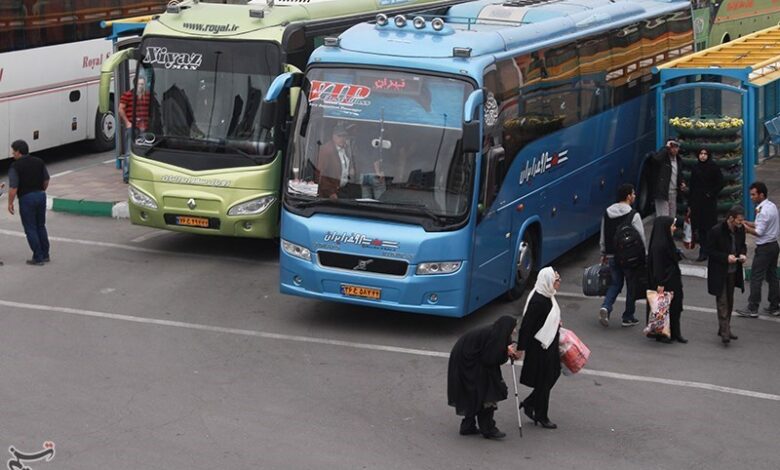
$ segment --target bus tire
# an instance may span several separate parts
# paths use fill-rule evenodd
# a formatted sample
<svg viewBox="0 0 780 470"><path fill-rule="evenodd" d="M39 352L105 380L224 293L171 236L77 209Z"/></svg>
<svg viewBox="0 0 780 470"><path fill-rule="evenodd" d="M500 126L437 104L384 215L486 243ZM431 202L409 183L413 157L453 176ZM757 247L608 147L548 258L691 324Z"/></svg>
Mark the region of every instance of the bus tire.
<svg viewBox="0 0 780 470"><path fill-rule="evenodd" d="M108 151L114 148L116 143L116 119L112 104L108 112L104 113L96 111L95 126L95 138L91 143L92 150L96 152L103 152Z"/></svg>
<svg viewBox="0 0 780 470"><path fill-rule="evenodd" d="M524 231L522 240L518 248L517 261L515 266L514 283L512 287L507 291L506 296L507 300L512 301L519 300L526 290L530 288L535 280L539 264L539 244L537 235L530 227Z"/></svg>

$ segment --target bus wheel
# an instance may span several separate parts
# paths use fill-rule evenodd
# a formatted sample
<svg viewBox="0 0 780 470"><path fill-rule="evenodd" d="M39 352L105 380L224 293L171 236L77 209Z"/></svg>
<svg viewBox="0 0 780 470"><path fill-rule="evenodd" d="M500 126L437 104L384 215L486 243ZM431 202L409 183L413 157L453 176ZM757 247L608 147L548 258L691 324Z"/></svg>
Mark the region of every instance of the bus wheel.
<svg viewBox="0 0 780 470"><path fill-rule="evenodd" d="M103 152L115 148L116 122L115 116L112 105L108 112L104 113L96 112L95 127L95 138L92 142L92 149L96 152Z"/></svg>
<svg viewBox="0 0 780 470"><path fill-rule="evenodd" d="M514 286L507 292L506 296L508 300L513 301L519 299L527 289L531 286L536 274L538 267L538 241L536 236L531 229L527 229L523 234L523 238L518 251Z"/></svg>

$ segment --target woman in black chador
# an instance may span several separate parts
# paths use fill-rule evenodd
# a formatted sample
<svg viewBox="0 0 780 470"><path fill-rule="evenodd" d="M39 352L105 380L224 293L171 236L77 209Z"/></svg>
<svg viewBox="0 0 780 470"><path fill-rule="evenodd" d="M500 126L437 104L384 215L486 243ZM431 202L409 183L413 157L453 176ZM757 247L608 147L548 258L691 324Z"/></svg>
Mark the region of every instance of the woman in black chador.
<svg viewBox="0 0 780 470"><path fill-rule="evenodd" d="M549 420L548 413L550 392L561 373L559 350L559 330L561 318L560 309L554 296L560 286L560 275L549 266L539 272L535 286L528 299L518 335L517 350L525 354L520 380L521 383L533 389L532 393L521 403L520 407L535 424L539 423L545 428L554 429L558 426Z"/></svg>
<svg viewBox="0 0 780 470"><path fill-rule="evenodd" d="M481 433L487 439L499 439L506 436L496 426L493 416L498 402L507 399L507 386L503 379L500 367L514 351L511 337L516 324L515 318L508 316L502 316L491 325L479 328L468 332L457 341L450 354L448 370L448 404L456 408L458 416L464 416L460 428L460 435L467 435Z"/></svg>
<svg viewBox="0 0 780 470"><path fill-rule="evenodd" d="M655 219L651 235L648 252L648 285L650 289L656 288L660 295L665 291L672 291L673 297L669 309L669 313L671 332L671 339L661 336L656 337L658 341L669 343L675 340L681 343L689 342L681 335L680 324L683 302L683 290L681 274L679 263L680 256L673 240L673 233L676 228L675 221L672 217L662 216Z"/></svg>
<svg viewBox="0 0 780 470"><path fill-rule="evenodd" d="M708 149L700 149L698 156L698 163L694 165L691 172L689 200L690 206L691 225L700 245L700 252L697 261L703 261L707 259L706 245L707 241L707 235L710 229L717 224L717 205L718 195L723 187L723 177L719 168L711 158Z"/></svg>

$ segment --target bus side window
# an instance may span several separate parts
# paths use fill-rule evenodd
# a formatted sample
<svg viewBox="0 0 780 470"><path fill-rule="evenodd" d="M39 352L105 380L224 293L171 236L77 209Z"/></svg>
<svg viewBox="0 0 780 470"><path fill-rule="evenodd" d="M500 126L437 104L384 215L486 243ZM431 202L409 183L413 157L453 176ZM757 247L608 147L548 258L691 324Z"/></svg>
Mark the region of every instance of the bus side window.
<svg viewBox="0 0 780 470"><path fill-rule="evenodd" d="M9 2L4 2L0 7L0 52L24 49L26 47L25 38L25 29L23 25L26 15L26 9L21 0L16 0Z"/></svg>

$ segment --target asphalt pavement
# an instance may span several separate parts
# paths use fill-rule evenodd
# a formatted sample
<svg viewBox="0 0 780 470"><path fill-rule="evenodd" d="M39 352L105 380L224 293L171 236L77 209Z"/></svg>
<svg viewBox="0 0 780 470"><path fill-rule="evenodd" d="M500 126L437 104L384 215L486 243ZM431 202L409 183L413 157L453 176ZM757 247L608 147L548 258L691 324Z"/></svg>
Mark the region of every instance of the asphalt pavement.
<svg viewBox="0 0 780 470"><path fill-rule="evenodd" d="M732 325L739 339L725 348L718 339L713 297L706 294L705 279L686 277L682 330L691 343L666 345L643 338L640 327L600 326L596 318L601 299L583 298L580 286L582 269L598 258L595 238L553 263L564 277L559 299L565 326L574 330L593 352L583 373L561 378L552 392L550 416L560 429L545 430L524 419L523 438L519 436L513 396L498 405L497 423L509 435L501 442L457 435L459 419L446 402L447 353L462 333L506 314L519 315L525 299L512 303L499 300L463 319L427 317L282 296L278 291L278 246L269 241L201 237L132 226L127 221L50 212L48 225L52 243L52 262L42 267L24 265L29 254L18 217L0 211L0 275L0 400L0 448L38 453L46 440L56 444L52 460L29 462L30 469L259 469L480 469L484 468L663 469L780 468L776 447L780 414L779 318L763 316L757 319L733 318ZM107 157L88 155L50 165L63 172ZM742 306L747 296L737 293L736 306ZM512 393L511 369L503 369ZM520 385L521 398L530 391Z"/></svg>

